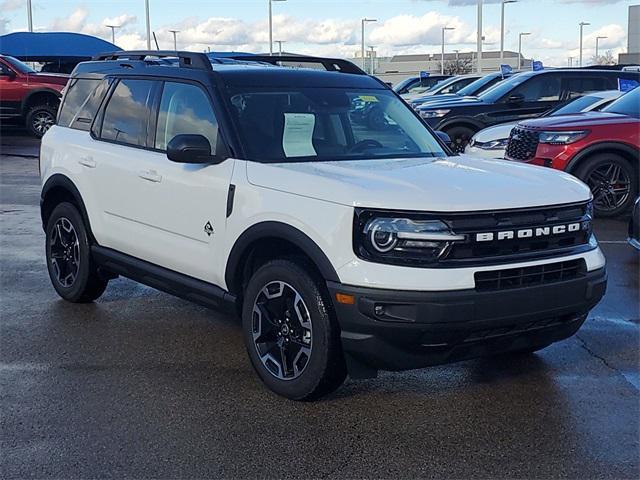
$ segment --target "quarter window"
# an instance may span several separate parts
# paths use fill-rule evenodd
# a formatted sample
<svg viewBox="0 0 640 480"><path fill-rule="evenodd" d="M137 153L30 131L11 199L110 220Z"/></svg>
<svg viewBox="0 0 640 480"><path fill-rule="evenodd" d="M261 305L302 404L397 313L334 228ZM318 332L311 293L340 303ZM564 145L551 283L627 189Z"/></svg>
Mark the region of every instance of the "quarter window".
<svg viewBox="0 0 640 480"><path fill-rule="evenodd" d="M58 121L58 125L75 129L87 131L89 130L102 100L108 89L109 85L109 80L87 79L74 79L69 82L67 91L64 102L61 108Z"/></svg>
<svg viewBox="0 0 640 480"><path fill-rule="evenodd" d="M102 139L138 146L146 146L147 129L149 117L149 111L148 106L152 88L154 82L146 80L124 79L118 83L105 109L101 135Z"/></svg>
<svg viewBox="0 0 640 480"><path fill-rule="evenodd" d="M212 152L215 152L218 141L218 125L208 97L202 89L192 84L170 82L166 82L163 89L158 117L155 141L155 149L165 150L168 142L178 134L201 134L209 140Z"/></svg>

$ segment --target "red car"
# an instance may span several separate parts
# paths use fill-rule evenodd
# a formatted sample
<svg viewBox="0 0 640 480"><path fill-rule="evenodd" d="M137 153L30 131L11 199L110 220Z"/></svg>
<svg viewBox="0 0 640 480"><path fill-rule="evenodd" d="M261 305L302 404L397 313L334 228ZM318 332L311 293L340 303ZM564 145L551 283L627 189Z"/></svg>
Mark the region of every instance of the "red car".
<svg viewBox="0 0 640 480"><path fill-rule="evenodd" d="M62 91L68 81L68 75L39 73L12 57L0 55L0 122L15 121L24 124L30 134L41 137L55 121Z"/></svg>
<svg viewBox="0 0 640 480"><path fill-rule="evenodd" d="M512 130L506 150L506 159L527 162L569 172L584 181L593 191L595 215L605 217L616 216L631 208L638 193L640 172L640 86L627 93L599 112L554 116L523 121Z"/></svg>

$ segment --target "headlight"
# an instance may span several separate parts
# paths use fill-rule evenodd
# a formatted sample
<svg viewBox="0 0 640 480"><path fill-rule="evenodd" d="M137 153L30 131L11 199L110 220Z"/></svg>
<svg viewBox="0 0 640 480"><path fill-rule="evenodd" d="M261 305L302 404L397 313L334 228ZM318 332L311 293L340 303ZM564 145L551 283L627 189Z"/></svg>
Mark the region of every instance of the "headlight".
<svg viewBox="0 0 640 480"><path fill-rule="evenodd" d="M432 263L445 256L453 242L466 240L464 235L455 235L444 221L436 220L430 220L387 215L380 213L363 211L357 212L356 230L354 234L354 247L357 255L367 260L385 263L404 265L409 264L413 265L420 264Z"/></svg>
<svg viewBox="0 0 640 480"><path fill-rule="evenodd" d="M508 138L503 138L505 139L501 139L493 140L488 142L484 142L474 141L474 146L481 149L490 150L500 150L506 148L509 140Z"/></svg>
<svg viewBox="0 0 640 480"><path fill-rule="evenodd" d="M570 144L577 141L586 136L590 132L586 131L544 131L539 133L539 142L545 144L550 144L561 145Z"/></svg>
<svg viewBox="0 0 640 480"><path fill-rule="evenodd" d="M435 110L429 110L419 111L420 116L425 119L435 118L439 118L444 116L449 113L450 109L439 109Z"/></svg>

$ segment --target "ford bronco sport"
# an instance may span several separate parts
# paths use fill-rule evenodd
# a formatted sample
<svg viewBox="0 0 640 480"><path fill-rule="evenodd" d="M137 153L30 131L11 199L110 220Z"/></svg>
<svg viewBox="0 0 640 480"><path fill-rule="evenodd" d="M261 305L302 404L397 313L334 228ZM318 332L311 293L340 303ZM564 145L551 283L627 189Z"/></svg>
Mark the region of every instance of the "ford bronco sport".
<svg viewBox="0 0 640 480"><path fill-rule="evenodd" d="M290 399L313 399L336 389L346 378L372 378L379 369L402 370L509 352L531 352L575 334L606 289L605 259L591 231L591 191L577 179L561 172L509 162L453 156L444 143L392 90L348 61L322 58L253 56L211 61L201 53L141 52L107 54L77 66L63 100L58 121L43 137L40 162L42 179L41 214L46 236L46 259L51 282L61 297L72 302L89 302L101 296L111 278L121 275L198 303L240 314L249 358L260 379L272 390ZM371 129L351 116L362 103L375 103L385 112L385 129ZM287 68L288 62L309 64L312 68Z"/></svg>

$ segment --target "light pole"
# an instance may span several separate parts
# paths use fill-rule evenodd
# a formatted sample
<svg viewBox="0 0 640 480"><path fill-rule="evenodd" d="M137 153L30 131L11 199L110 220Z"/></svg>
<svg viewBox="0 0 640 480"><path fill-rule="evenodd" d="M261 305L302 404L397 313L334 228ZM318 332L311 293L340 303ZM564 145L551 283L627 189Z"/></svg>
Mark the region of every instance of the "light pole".
<svg viewBox="0 0 640 480"><path fill-rule="evenodd" d="M273 25L272 4L274 2L283 2L287 0L269 0L269 53L271 57L273 54Z"/></svg>
<svg viewBox="0 0 640 480"><path fill-rule="evenodd" d="M591 24L588 22L580 22L579 25L580 29L579 50L579 66L582 67L583 65L583 27Z"/></svg>
<svg viewBox="0 0 640 480"><path fill-rule="evenodd" d="M362 64L362 68L365 72L366 71L366 67L365 46L365 27L366 23L375 22L378 20L374 19L363 18L361 21L361 48Z"/></svg>
<svg viewBox="0 0 640 480"><path fill-rule="evenodd" d="M516 3L518 0L502 0L501 5L501 29L500 52L500 63L503 64L504 54L504 42L505 30L504 26L505 8L505 4L512 3Z"/></svg>
<svg viewBox="0 0 640 480"><path fill-rule="evenodd" d="M528 32L520 32L519 35L518 62L518 69L519 71L522 67L522 37L526 35L530 35L532 33Z"/></svg>
<svg viewBox="0 0 640 480"><path fill-rule="evenodd" d="M116 28L120 28L120 25L106 25L104 26L111 29L112 36L111 34L112 40L112 44L116 45L115 44L115 30Z"/></svg>
<svg viewBox="0 0 640 480"><path fill-rule="evenodd" d="M177 51L177 33L181 32L177 30L168 30L173 34L174 46L174 51L178 52Z"/></svg>
<svg viewBox="0 0 640 480"><path fill-rule="evenodd" d="M442 35L441 56L441 74L444 75L445 50L445 31L449 30L453 30L456 28L452 27L442 27Z"/></svg>
<svg viewBox="0 0 640 480"><path fill-rule="evenodd" d="M279 57L280 56L282 56L282 44L287 42L280 40L275 40L274 42L278 44Z"/></svg>
<svg viewBox="0 0 640 480"><path fill-rule="evenodd" d="M568 67L572 67L573 65L573 58L575 57L569 56L568 59Z"/></svg>
<svg viewBox="0 0 640 480"><path fill-rule="evenodd" d="M28 25L28 30L29 32L33 32L33 28L32 11L32 5L31 0L27 0L27 5Z"/></svg>
<svg viewBox="0 0 640 480"><path fill-rule="evenodd" d="M482 0L477 0L477 66L476 71L481 74L482 68L481 64L482 62L482 43L483 39L482 30L482 14L483 4Z"/></svg>
<svg viewBox="0 0 640 480"><path fill-rule="evenodd" d="M597 36L595 41L596 43L595 48L595 52L596 62L600 63L599 62L599 40L602 39L606 39L609 37L605 36Z"/></svg>
<svg viewBox="0 0 640 480"><path fill-rule="evenodd" d="M149 0L145 0L145 6L146 26L146 30L147 50L151 50L151 38L150 21L149 4Z"/></svg>

